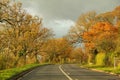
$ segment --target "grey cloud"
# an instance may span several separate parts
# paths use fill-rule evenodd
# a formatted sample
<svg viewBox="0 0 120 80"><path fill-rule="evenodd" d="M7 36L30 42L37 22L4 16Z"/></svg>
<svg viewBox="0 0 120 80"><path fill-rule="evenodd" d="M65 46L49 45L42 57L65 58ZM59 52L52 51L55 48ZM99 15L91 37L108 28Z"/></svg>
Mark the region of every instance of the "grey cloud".
<svg viewBox="0 0 120 80"><path fill-rule="evenodd" d="M118 5L120 5L120 0L20 0L22 1L24 6L27 7L35 8L33 9L36 10L40 13L45 15L45 18L49 19L54 18L60 18L71 19L76 20L80 14L88 11L94 10L100 12L104 12L110 10L111 10Z"/></svg>
<svg viewBox="0 0 120 80"><path fill-rule="evenodd" d="M65 33L66 35L70 27L71 26L75 25L74 21L70 20L65 20L61 19L63 20L52 20L47 23L48 24L43 25L49 27L47 28L52 28L54 32L56 35L56 37L61 37L65 35Z"/></svg>
<svg viewBox="0 0 120 80"><path fill-rule="evenodd" d="M120 5L120 0L15 0L18 1L22 1L25 8L30 8L28 9L32 11L27 11L30 12L33 14L33 13L37 15L41 15L43 16L44 24L47 26L51 26L49 27L54 29L52 30L54 30L57 35L57 36L62 35L58 33L59 32L58 29L58 28L62 30L62 25L56 25L54 22L54 20L69 20L76 21L80 15L81 14L86 12L95 10L96 12L100 13L113 10L116 6ZM64 29L67 26L65 22ZM65 35L65 34L61 34L63 35ZM52 22L52 26L51 24ZM56 31L58 31L57 33Z"/></svg>

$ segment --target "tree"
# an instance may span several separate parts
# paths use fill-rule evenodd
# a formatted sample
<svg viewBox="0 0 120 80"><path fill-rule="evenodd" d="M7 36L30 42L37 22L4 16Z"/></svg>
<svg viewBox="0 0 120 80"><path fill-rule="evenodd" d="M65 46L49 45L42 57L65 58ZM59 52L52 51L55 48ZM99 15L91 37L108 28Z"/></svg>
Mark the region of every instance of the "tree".
<svg viewBox="0 0 120 80"><path fill-rule="evenodd" d="M42 26L42 19L36 16L33 16L22 9L22 3L12 3L11 1L7 0L1 0L0 3L0 14L1 14L0 18L0 22L5 25L3 31L1 31L0 40L3 42L0 45L1 46L3 50L7 48L10 51L12 51L8 54L14 54L11 56L15 57L14 62L14 66L15 66L21 62L21 60L23 64L26 64L26 61L27 57L33 56L35 57L41 52L39 52L42 45L46 41L52 36L52 32L51 30L46 28ZM7 52L3 53L6 54L6 53ZM37 58L36 61L37 63Z"/></svg>
<svg viewBox="0 0 120 80"><path fill-rule="evenodd" d="M89 48L89 51L96 49L97 49L97 51L106 53L110 55L109 53L111 53L115 51L116 45L115 43L117 38L118 32L118 27L114 27L114 26L107 22L99 22L97 23L92 27L91 28L88 32L84 32L83 37L83 39L87 40L88 43L85 43L86 47Z"/></svg>
<svg viewBox="0 0 120 80"><path fill-rule="evenodd" d="M109 52L114 51L115 45L115 39L117 38L118 32L118 28L111 25L110 23L106 22L99 22L97 23L92 27L91 28L88 32L84 32L83 37L83 39L88 40L86 41L90 43L88 44L93 44L92 48L99 46L99 49L102 49L99 51L103 50L101 51L105 51L105 53Z"/></svg>
<svg viewBox="0 0 120 80"><path fill-rule="evenodd" d="M118 27L120 20L120 14L119 16L120 11L120 7L118 7L120 6L116 7L113 11L100 14L96 14L95 12L89 12L81 15L78 19L75 26L72 26L68 34L68 40L72 43L74 44L72 45L81 44L82 42L82 48L86 49L85 50L85 52L88 56L92 57L91 56L95 57L96 54L100 52L110 53L115 51L116 45L119 45L116 42L116 41L118 37L117 34L118 36ZM95 59L90 59L93 60ZM93 54L90 54L91 53Z"/></svg>
<svg viewBox="0 0 120 80"><path fill-rule="evenodd" d="M95 23L96 19L96 13L93 11L86 13L81 15L78 19L75 25L76 26L72 26L68 34L69 37L68 37L71 42L74 43L84 43L84 40L82 38L83 32L84 32L88 31L91 26Z"/></svg>
<svg viewBox="0 0 120 80"><path fill-rule="evenodd" d="M70 56L72 60L73 61L77 63L83 64L87 62L87 57L88 57L84 52L82 48L78 47L79 48L75 48L73 49L71 54L70 55Z"/></svg>
<svg viewBox="0 0 120 80"><path fill-rule="evenodd" d="M45 46L44 46L42 51L47 53L48 59L49 62L54 63L62 63L67 62L67 58L68 59L70 54L72 50L73 49L71 44L68 44L70 43L66 40L68 39L63 38L59 38L57 39L52 39L47 42Z"/></svg>

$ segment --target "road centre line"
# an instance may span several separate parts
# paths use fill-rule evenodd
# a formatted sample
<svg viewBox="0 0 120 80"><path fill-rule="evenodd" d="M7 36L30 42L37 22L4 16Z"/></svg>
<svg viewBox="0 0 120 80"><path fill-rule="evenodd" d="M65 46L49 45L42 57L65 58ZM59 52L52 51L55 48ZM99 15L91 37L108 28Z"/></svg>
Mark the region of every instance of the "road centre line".
<svg viewBox="0 0 120 80"><path fill-rule="evenodd" d="M70 80L74 80L64 71L63 72L62 65L60 65L59 68L62 73Z"/></svg>

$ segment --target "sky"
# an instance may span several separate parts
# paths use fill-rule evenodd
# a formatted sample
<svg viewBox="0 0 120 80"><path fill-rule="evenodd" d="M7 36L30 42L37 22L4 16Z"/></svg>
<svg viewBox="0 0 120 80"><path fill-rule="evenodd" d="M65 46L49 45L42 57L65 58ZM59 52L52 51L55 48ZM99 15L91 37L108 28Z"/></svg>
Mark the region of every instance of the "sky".
<svg viewBox="0 0 120 80"><path fill-rule="evenodd" d="M17 0L15 1L19 1L23 3L23 8L27 10L26 11L33 15L36 15L42 18L43 18L43 25L48 28L52 29L54 31L55 37L59 38L65 36L70 28L70 27L74 25L80 15L87 12L92 11L96 11L98 13L102 13L113 10L115 7L120 5L120 0Z"/></svg>

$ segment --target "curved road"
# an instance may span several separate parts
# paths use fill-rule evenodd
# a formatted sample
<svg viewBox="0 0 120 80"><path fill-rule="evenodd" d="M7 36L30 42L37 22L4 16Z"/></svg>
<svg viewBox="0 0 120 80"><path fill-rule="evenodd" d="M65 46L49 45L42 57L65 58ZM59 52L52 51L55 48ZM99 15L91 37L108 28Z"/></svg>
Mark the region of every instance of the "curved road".
<svg viewBox="0 0 120 80"><path fill-rule="evenodd" d="M81 68L74 64L66 64L62 65L50 65L42 66L38 68L35 69L22 77L17 80L120 80L120 77L119 77L112 75L100 72L91 71L91 70Z"/></svg>

